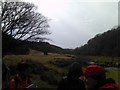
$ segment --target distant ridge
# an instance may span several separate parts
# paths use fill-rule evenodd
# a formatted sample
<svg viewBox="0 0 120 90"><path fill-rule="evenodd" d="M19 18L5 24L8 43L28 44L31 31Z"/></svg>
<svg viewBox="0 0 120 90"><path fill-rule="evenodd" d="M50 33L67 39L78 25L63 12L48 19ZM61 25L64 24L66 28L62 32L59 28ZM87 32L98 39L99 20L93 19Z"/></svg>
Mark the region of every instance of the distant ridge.
<svg viewBox="0 0 120 90"><path fill-rule="evenodd" d="M86 44L83 46L79 47L75 49L75 54L80 55L89 55L104 56L120 56L120 52L119 54L120 50L120 27L116 27L118 28L114 28L110 30L108 30L108 31L101 34L98 34L93 38L88 41L87 44Z"/></svg>
<svg viewBox="0 0 120 90"><path fill-rule="evenodd" d="M4 34L2 36L2 52L3 56L7 54L28 54L30 49L36 50L44 52L46 52L59 53L63 52L63 49L62 48L51 44L47 42L35 42L25 41L17 40L8 35Z"/></svg>

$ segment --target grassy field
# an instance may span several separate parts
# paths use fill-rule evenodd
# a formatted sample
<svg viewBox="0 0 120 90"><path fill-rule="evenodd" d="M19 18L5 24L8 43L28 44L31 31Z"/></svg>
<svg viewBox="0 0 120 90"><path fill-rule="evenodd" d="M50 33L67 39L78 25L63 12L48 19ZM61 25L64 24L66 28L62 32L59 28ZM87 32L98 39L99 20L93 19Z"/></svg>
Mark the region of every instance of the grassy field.
<svg viewBox="0 0 120 90"><path fill-rule="evenodd" d="M108 72L106 73L107 77L110 77L114 79L117 83L118 84L120 85L120 78L119 77L120 73L120 69L119 71L117 70L113 70L111 69L106 71Z"/></svg>
<svg viewBox="0 0 120 90"><path fill-rule="evenodd" d="M64 54L60 55L62 54L55 54L49 53L49 55L37 54L22 55L7 55L2 59L9 65L15 65L20 62L23 61L27 61L28 60L40 63L44 64L47 68L48 67L58 70L56 71L63 71L63 69L55 66L55 65L49 63L49 61L56 61L57 60L58 61L63 59L64 60L70 60L72 56L70 57L71 56L68 57L67 53L66 55Z"/></svg>
<svg viewBox="0 0 120 90"><path fill-rule="evenodd" d="M43 64L45 66L49 68L51 68L51 70L54 70L52 71L47 71L43 73L48 77L54 77L52 78L57 79L58 83L62 78L62 75L64 72L67 73L67 69L66 68L62 68L50 63L50 61L60 61L58 60L68 61L72 59L73 55L63 54L57 54L49 53L48 55L44 55L41 53L37 52L37 53L32 52L28 55L7 55L2 59L9 65L16 65L18 63L22 61L26 61L27 60L32 61ZM40 76L42 75L36 74L31 74L33 78L33 82L39 86L39 87L46 88L55 88L58 86L56 85L51 85L47 82L43 80L40 79ZM120 78L118 78L118 77L120 73L120 71L116 70L108 69L106 75L107 73L107 77L110 77L114 79L114 81L115 79L117 83L120 84ZM102 63L111 61L115 62L118 61L118 58L114 58L115 61L111 60L111 58L107 57L90 57L88 58L92 58L93 61L101 63L102 61ZM54 72L53 71L57 71L57 74Z"/></svg>
<svg viewBox="0 0 120 90"><path fill-rule="evenodd" d="M100 56L102 57L98 56L89 56L87 57L91 58L92 61L96 63L103 64L112 64L113 66L116 65L116 66L120 64L120 57L106 57ZM107 72L106 73L107 77L113 78L119 85L120 87L120 80L119 76L120 74L120 70L117 70L113 68L106 69Z"/></svg>
<svg viewBox="0 0 120 90"><path fill-rule="evenodd" d="M46 77L52 77L56 79L58 80L56 81L60 81L62 79L62 75L65 71L66 72L68 71L64 68L61 68L53 64L48 63L51 61L55 61L58 60L56 61L62 60L66 61L67 59L67 61L71 59L72 56L65 54L55 54L49 53L49 55L44 55L41 53L37 53L33 54L35 53L31 53L28 55L6 55L3 59L9 66L12 65L17 65L19 62L24 61L31 61L43 64L45 67L49 67L48 68L58 72L58 73L56 76L55 73L52 71L47 71L42 74L46 73L44 74L48 76ZM55 88L58 86L54 85L49 85L49 83L40 79L40 76L42 75L35 74L31 74L33 79L33 82L37 85L42 88ZM12 75L11 78L13 77Z"/></svg>
<svg viewBox="0 0 120 90"><path fill-rule="evenodd" d="M106 57L100 56L102 57L98 56L90 56L89 58L93 59L91 60L97 63L99 63L103 64L101 63L106 64L110 64L108 63L116 64L116 65L120 64L120 57Z"/></svg>

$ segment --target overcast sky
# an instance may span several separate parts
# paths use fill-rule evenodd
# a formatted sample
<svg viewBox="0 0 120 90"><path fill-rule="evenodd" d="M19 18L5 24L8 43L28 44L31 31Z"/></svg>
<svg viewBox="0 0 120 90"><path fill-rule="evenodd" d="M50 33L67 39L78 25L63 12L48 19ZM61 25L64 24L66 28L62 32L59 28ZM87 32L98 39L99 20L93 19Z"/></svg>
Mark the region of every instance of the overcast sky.
<svg viewBox="0 0 120 90"><path fill-rule="evenodd" d="M45 36L52 40L53 41L48 41L52 44L59 46L63 48L74 48L79 47L82 45L86 44L89 39L94 37L97 34L102 33L118 25L118 1L120 0L88 0L90 1L86 0L82 1L83 0L23 0L23 1L35 3L34 4L39 7L38 8L37 10L52 21L49 22L50 26L49 30L53 33L50 35Z"/></svg>

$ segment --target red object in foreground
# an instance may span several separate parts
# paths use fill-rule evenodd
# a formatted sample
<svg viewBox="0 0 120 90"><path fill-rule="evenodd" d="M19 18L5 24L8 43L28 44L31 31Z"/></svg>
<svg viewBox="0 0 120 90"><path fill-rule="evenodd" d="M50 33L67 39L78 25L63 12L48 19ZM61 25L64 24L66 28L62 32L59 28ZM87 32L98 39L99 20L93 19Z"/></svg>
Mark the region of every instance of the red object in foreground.
<svg viewBox="0 0 120 90"><path fill-rule="evenodd" d="M15 75L15 78L10 81L10 90L23 90L28 86L31 84L31 80L32 79L28 78L24 80L22 80L19 76L18 74L16 77ZM17 84L16 82L17 79Z"/></svg>
<svg viewBox="0 0 120 90"><path fill-rule="evenodd" d="M91 65L87 67L83 72L86 77L89 77L93 75L101 75L105 74L105 69L103 67L96 65Z"/></svg>

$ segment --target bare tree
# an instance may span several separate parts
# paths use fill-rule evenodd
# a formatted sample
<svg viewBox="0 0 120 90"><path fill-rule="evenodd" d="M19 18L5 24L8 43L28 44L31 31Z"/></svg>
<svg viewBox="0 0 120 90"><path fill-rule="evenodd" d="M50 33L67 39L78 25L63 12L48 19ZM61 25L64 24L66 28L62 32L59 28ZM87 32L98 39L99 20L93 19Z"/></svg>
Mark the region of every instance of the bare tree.
<svg viewBox="0 0 120 90"><path fill-rule="evenodd" d="M2 22L1 26L2 32L3 34L7 34L15 38L16 39L20 40L37 41L42 41L46 39L47 38L43 38L42 35L50 34L50 32L48 30L49 27L48 22L49 20L45 17L39 13L37 12L36 11L37 7L33 4L24 2L2 2L1 7L1 9L2 13L1 11Z"/></svg>

